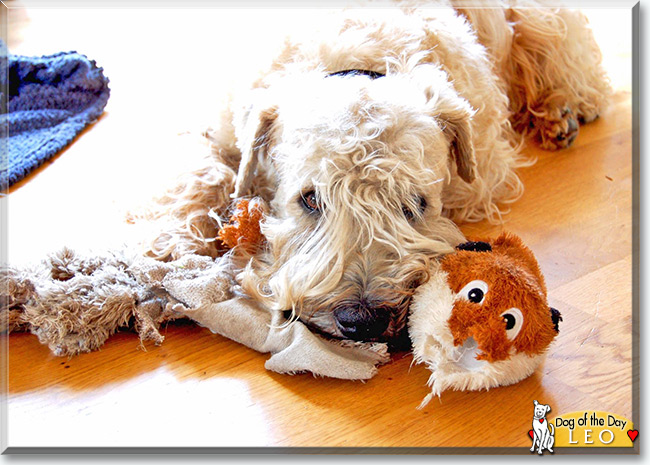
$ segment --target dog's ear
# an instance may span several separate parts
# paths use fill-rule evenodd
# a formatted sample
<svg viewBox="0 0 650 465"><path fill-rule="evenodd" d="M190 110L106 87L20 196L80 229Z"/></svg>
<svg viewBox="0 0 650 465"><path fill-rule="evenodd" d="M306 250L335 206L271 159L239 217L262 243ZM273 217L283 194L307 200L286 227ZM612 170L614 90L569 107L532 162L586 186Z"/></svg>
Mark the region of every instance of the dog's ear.
<svg viewBox="0 0 650 465"><path fill-rule="evenodd" d="M534 405L537 406L539 404L537 400L534 400Z"/></svg>
<svg viewBox="0 0 650 465"><path fill-rule="evenodd" d="M431 113L438 121L450 145L450 156L456 165L458 174L466 183L470 183L477 177L477 165L472 140L471 120L475 112L467 100L461 97L453 88L446 73L429 65L417 66L414 71L415 79L426 83L425 92L427 103Z"/></svg>
<svg viewBox="0 0 650 465"><path fill-rule="evenodd" d="M470 123L473 112L471 108L467 102L463 100L461 104L455 103L455 105L444 108L438 117L441 122L443 131L447 137L450 143L450 153L452 158L456 165L458 174L465 182L470 183L476 178L477 166L472 139L472 132Z"/></svg>
<svg viewBox="0 0 650 465"><path fill-rule="evenodd" d="M546 411L547 413L551 411L551 409L550 405L546 405Z"/></svg>
<svg viewBox="0 0 650 465"><path fill-rule="evenodd" d="M239 120L236 130L237 142L239 148L242 154L235 183L235 189L233 197L237 198L245 195L252 184L259 159L267 154L269 148L272 144L272 134L273 126L277 118L277 107L272 105L261 105L259 103L249 108Z"/></svg>

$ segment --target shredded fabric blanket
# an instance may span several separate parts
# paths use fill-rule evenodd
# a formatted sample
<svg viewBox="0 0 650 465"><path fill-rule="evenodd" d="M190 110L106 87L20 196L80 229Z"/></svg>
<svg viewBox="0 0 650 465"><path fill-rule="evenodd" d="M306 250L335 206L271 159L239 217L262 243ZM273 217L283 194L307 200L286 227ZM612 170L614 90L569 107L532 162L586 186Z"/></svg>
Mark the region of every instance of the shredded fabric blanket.
<svg viewBox="0 0 650 465"><path fill-rule="evenodd" d="M7 89L8 95L1 95L1 106L0 123L8 126L7 150L0 161L0 190L4 191L72 142L79 133L101 115L108 100L110 92L108 85L109 81L95 62L76 52L64 52L53 55L40 57L6 56L1 57L0 69L7 72L0 72L0 93Z"/></svg>
<svg viewBox="0 0 650 465"><path fill-rule="evenodd" d="M64 249L36 266L29 268L0 270L0 331L29 330L56 355L68 356L97 349L120 328L128 327L137 330L141 340L161 344L164 339L159 330L161 324L177 318L188 318L211 330L260 352L273 354L265 365L268 370L289 374L310 372L315 375L346 379L369 379L377 373L377 366L390 361L387 344L331 340L311 332L301 321L288 321L283 312L270 310L238 293L232 265L228 255L215 260L204 256L188 255L176 261L164 262L126 252L113 252L91 257L83 257L68 249Z"/></svg>

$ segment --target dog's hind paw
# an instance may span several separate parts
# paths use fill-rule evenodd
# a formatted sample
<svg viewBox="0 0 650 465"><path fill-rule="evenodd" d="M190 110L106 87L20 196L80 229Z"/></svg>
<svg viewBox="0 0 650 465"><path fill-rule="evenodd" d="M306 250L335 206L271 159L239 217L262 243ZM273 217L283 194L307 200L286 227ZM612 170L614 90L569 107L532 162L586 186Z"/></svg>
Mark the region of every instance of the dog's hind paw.
<svg viewBox="0 0 650 465"><path fill-rule="evenodd" d="M598 109L593 107L584 105L580 105L577 114L578 121L581 125L590 123L594 121L599 118L600 114Z"/></svg>
<svg viewBox="0 0 650 465"><path fill-rule="evenodd" d="M578 118L574 112L568 107L557 108L551 111L543 117L536 118L532 121L532 125L537 128L541 147L547 150L556 150L569 147L575 140L578 134L579 129Z"/></svg>

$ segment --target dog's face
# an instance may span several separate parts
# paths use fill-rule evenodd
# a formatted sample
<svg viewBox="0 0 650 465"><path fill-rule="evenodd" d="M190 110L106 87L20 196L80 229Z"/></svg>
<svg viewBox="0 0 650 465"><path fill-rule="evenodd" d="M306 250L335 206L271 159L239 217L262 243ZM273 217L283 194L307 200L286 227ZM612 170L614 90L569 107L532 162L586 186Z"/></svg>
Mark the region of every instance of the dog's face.
<svg viewBox="0 0 650 465"><path fill-rule="evenodd" d="M261 228L268 242L268 252L251 263L242 280L245 291L272 304L276 309L292 309L305 323L331 335L358 340L392 340L403 328L413 290L427 279L429 259L451 251L463 238L452 222L442 216L442 192L453 171L470 181L474 178L474 160L471 148L468 105L451 91L442 74L431 66L424 66L416 73L389 75L374 80L366 76L329 76L321 72L305 73L259 91L260 100L244 113L238 136L243 154L235 195L256 194L254 185L271 184L270 212Z"/></svg>
<svg viewBox="0 0 650 465"><path fill-rule="evenodd" d="M550 410L550 406L545 404L540 404L535 399L534 404L535 404L534 411L534 419L538 420L544 418L546 415Z"/></svg>

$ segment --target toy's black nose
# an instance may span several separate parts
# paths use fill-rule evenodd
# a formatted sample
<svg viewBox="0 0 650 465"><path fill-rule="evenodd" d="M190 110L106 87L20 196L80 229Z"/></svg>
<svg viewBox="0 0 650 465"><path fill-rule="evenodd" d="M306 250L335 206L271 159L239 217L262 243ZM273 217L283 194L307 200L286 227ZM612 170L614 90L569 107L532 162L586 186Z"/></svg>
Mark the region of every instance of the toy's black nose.
<svg viewBox="0 0 650 465"><path fill-rule="evenodd" d="M389 307L383 306L373 307L364 302L359 302L358 304L337 308L333 313L338 328L344 337L358 341L368 341L380 338L389 325L391 311Z"/></svg>

